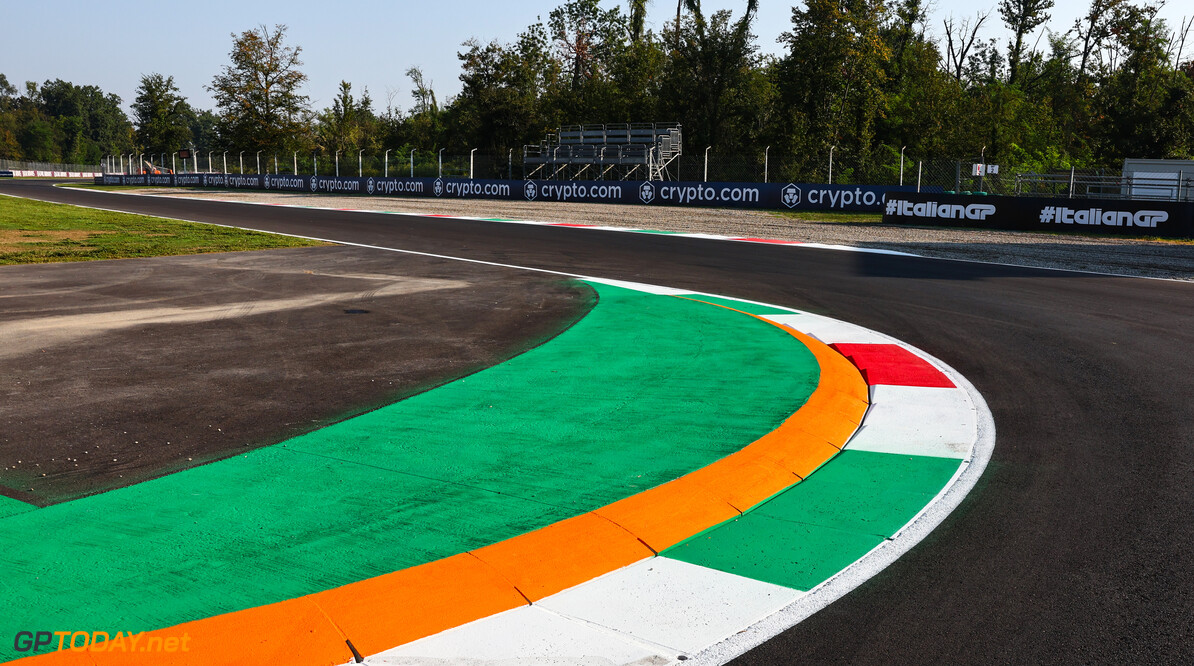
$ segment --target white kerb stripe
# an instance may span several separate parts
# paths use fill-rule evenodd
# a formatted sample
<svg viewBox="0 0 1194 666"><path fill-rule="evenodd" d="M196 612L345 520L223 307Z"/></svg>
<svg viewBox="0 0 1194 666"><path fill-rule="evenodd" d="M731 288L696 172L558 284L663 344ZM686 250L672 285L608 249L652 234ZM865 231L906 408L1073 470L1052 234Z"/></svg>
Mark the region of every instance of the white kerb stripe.
<svg viewBox="0 0 1194 666"><path fill-rule="evenodd" d="M654 646L643 645L638 642L534 606L523 606L445 631L368 657L364 663L376 666L433 666L499 663L505 665L556 664L597 665L664 664L674 662L677 655L665 653Z"/></svg>
<svg viewBox="0 0 1194 666"><path fill-rule="evenodd" d="M871 403L862 426L844 448L849 450L968 459L977 436L977 413L966 392L962 389L876 385L871 387Z"/></svg>
<svg viewBox="0 0 1194 666"><path fill-rule="evenodd" d="M664 557L654 557L543 599L537 604L562 615L586 621L680 653L696 653L732 635L790 604L802 595L800 591Z"/></svg>

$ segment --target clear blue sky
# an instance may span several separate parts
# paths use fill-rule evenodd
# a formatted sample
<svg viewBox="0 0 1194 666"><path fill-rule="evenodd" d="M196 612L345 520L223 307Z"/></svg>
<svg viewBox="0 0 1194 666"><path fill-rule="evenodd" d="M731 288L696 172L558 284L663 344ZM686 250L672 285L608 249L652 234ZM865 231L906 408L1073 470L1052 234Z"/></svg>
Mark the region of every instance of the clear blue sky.
<svg viewBox="0 0 1194 666"><path fill-rule="evenodd" d="M388 93L393 93L395 106L410 108L410 85L403 73L413 64L422 67L441 100L459 92L457 51L466 39L510 41L524 28L547 14L563 0L496 2L492 0L317 2L306 0L203 0L199 2L84 2L73 0L26 2L8 0L3 3L4 44L0 47L0 72L21 89L24 81L60 78L80 85L91 84L120 96L128 108L142 74L157 72L174 77L182 93L198 108L212 108L213 102L204 87L227 62L233 34L264 24L288 24L288 43L303 47L304 72L309 76L308 93L316 110L330 105L341 79L352 82L357 93L367 85L378 109L384 108ZM790 27L791 0L761 0L755 31L764 52L780 52L775 39ZM937 3L929 23L931 31L940 35L941 19L952 13L960 18L993 8L997 0L962 0ZM1090 4L1084 0L1057 0L1050 27L1063 32ZM649 6L648 25L658 31L675 11L674 0L653 0ZM725 7L740 12L742 0L703 0L706 13ZM1173 2L1162 13L1176 30L1183 12L1181 3ZM987 36L1005 38L996 14L992 15Z"/></svg>

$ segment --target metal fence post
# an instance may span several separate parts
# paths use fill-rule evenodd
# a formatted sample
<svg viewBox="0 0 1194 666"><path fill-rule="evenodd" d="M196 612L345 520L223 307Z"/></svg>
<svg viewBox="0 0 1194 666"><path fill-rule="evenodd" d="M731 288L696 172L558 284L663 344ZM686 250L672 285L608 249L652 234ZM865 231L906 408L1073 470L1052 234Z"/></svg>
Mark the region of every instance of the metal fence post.
<svg viewBox="0 0 1194 666"><path fill-rule="evenodd" d="M764 171L764 183L768 183L769 159L769 150L770 146L769 145L765 148Z"/></svg>
<svg viewBox="0 0 1194 666"><path fill-rule="evenodd" d="M708 157L711 146L707 146L704 156L704 165L703 182L708 182Z"/></svg>
<svg viewBox="0 0 1194 666"><path fill-rule="evenodd" d="M906 146L902 146L900 153L899 185L903 187L904 181L904 154Z"/></svg>
<svg viewBox="0 0 1194 666"><path fill-rule="evenodd" d="M414 158L416 149L412 149L410 153L410 177L414 178Z"/></svg>
<svg viewBox="0 0 1194 666"><path fill-rule="evenodd" d="M511 147L508 151L508 180L512 180L512 156L513 150Z"/></svg>
<svg viewBox="0 0 1194 666"><path fill-rule="evenodd" d="M1068 198L1074 198L1075 178L1075 167L1072 166L1070 176L1069 183L1069 187Z"/></svg>
<svg viewBox="0 0 1194 666"><path fill-rule="evenodd" d="M832 185L833 163L833 155L837 145L832 145L829 156L828 173L828 184Z"/></svg>
<svg viewBox="0 0 1194 666"><path fill-rule="evenodd" d="M364 149L360 149L358 155L358 177L363 177L363 155Z"/></svg>
<svg viewBox="0 0 1194 666"><path fill-rule="evenodd" d="M469 180L474 179L474 155L478 148L475 148L470 150L469 173Z"/></svg>
<svg viewBox="0 0 1194 666"><path fill-rule="evenodd" d="M442 154L445 149L441 148L438 153L438 177L442 179Z"/></svg>
<svg viewBox="0 0 1194 666"><path fill-rule="evenodd" d="M923 164L923 160L918 163L917 188L917 193L921 193L922 174Z"/></svg>

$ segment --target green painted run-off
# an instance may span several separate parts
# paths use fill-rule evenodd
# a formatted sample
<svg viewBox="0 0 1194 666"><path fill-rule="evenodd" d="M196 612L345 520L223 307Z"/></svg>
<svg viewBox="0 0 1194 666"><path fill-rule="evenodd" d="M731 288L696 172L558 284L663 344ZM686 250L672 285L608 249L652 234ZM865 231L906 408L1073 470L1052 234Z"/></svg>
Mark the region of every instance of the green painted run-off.
<svg viewBox="0 0 1194 666"><path fill-rule="evenodd" d="M147 630L296 597L467 551L591 510L693 471L743 447L774 428L803 404L816 386L819 371L813 355L794 338L765 322L705 303L594 284L600 302L585 318L551 341L505 363L381 409L274 446L104 494L0 518L0 606L2 613L0 660L14 658L11 637L20 630Z"/></svg>
<svg viewBox="0 0 1194 666"><path fill-rule="evenodd" d="M847 449L796 485L739 517L695 536L661 553L674 559L801 590L810 590L857 560L907 524L940 492L958 470L961 461L955 459L854 451Z"/></svg>

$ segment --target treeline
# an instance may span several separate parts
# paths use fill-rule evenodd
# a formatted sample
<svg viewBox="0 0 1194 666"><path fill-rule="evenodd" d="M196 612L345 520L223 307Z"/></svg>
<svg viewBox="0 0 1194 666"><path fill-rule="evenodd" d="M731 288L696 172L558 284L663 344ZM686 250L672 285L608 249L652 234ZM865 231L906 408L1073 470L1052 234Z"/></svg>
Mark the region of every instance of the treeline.
<svg viewBox="0 0 1194 666"><path fill-rule="evenodd" d="M1096 0L1073 26L1048 30L1053 0L1003 0L989 13L947 20L930 30L925 0L809 0L793 9L779 56L762 55L753 32L758 0L745 0L740 11L703 12L699 0L680 0L658 32L644 29L647 10L670 12L670 4L631 0L626 7L603 7L598 0L570 0L509 41L465 41L459 54L461 94L441 102L418 68L408 69L414 102L405 112L390 101L379 110L366 89L357 94L346 80L330 108L314 111L302 91L301 47L285 44L285 26L261 27L234 37L229 63L208 85L218 106L213 112L193 110L167 76L143 76L131 122L120 110L118 97L60 81L28 85L23 96L0 77L0 157L97 163L100 155L125 151L170 152L193 144L198 149L355 154L439 150L506 155L566 124L671 121L682 123L688 153L710 146L719 154L761 155L768 145L780 177L812 179L822 174L831 148L857 181L892 167L902 148L916 159L949 158L978 159L1039 171L1073 167L1115 166L1127 157L1194 158L1194 60L1184 59L1190 25L1170 26L1157 17L1157 6L1125 0ZM980 39L981 30L1002 26L1002 38Z"/></svg>

